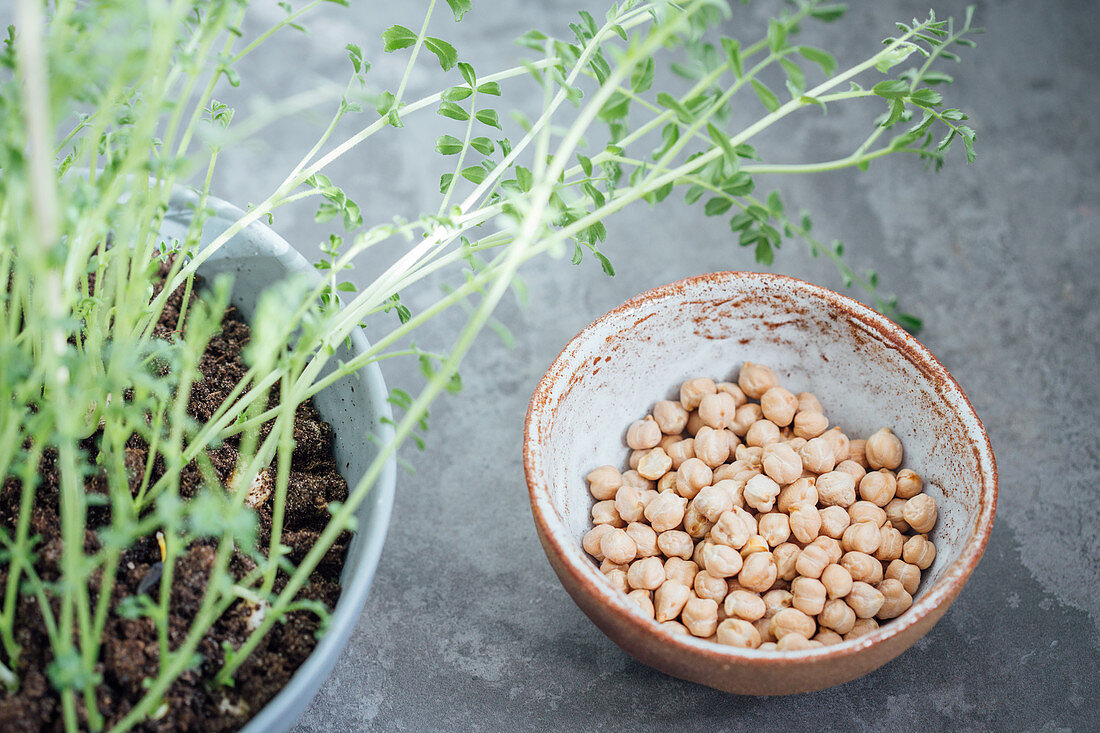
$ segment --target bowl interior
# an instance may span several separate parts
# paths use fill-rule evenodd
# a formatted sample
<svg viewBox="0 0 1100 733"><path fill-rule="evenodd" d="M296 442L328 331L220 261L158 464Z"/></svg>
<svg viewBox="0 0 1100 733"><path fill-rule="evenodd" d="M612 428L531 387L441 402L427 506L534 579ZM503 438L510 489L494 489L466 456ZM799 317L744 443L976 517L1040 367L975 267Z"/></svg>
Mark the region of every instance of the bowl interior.
<svg viewBox="0 0 1100 733"><path fill-rule="evenodd" d="M818 396L831 423L853 438L865 438L883 425L892 428L905 444L904 465L918 471L939 507L939 520L931 535L939 553L923 576L916 602L907 614L919 613L920 598L948 574L963 570L968 547L980 554L995 505L995 469L984 430L958 385L922 346L890 322L855 301L793 278L755 273L719 273L675 283L641 295L592 324L565 348L536 392L527 429L528 467L536 513L542 512L549 530L570 565L591 577L603 578L596 565L583 551L579 540L590 527L591 499L583 476L594 467L608 463L627 469L626 427L644 416L658 399L678 399L679 384L690 377L707 376L717 381L734 379L743 361L759 362L774 368L784 386L794 392L809 391ZM609 601L643 618L604 581L599 584Z"/></svg>

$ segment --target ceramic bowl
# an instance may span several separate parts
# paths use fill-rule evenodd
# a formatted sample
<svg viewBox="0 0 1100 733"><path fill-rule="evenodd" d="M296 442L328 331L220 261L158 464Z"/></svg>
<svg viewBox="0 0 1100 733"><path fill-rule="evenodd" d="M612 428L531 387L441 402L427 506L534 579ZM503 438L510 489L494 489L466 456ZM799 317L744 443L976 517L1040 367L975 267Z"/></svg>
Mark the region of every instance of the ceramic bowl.
<svg viewBox="0 0 1100 733"><path fill-rule="evenodd" d="M977 415L957 382L924 346L894 323L854 300L800 280L771 274L727 272L699 276L653 289L616 308L587 327L566 346L540 381L529 404L524 437L524 465L536 528L550 562L569 594L591 620L626 652L646 664L674 676L730 692L758 695L788 694L827 688L868 673L900 654L931 629L955 599L981 557L991 531L997 499L997 471L989 440ZM867 636L816 650L784 652L732 648L663 630L609 583L581 546L593 503L583 478L590 469L605 464L626 466L625 428L645 415L657 399L677 399L679 384L693 376L732 379L746 360L770 365L792 392L810 391L819 397L831 422L853 437L865 437L882 426L890 426L905 444L905 465L919 472L939 507L939 521L930 535L938 550L934 564L924 574L911 609Z"/></svg>

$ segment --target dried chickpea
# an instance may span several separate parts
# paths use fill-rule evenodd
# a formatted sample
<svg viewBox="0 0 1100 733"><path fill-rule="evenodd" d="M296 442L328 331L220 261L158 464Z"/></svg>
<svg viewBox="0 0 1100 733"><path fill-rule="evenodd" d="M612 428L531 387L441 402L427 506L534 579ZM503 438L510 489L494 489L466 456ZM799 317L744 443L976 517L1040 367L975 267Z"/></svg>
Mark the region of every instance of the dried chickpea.
<svg viewBox="0 0 1100 733"><path fill-rule="evenodd" d="M866 460L866 439L850 440L849 449L849 454L847 459L859 465L865 469L869 467Z"/></svg>
<svg viewBox="0 0 1100 733"><path fill-rule="evenodd" d="M770 548L765 538L761 535L757 534L752 534L743 548L741 548L740 553L743 558L753 553L768 552Z"/></svg>
<svg viewBox="0 0 1100 733"><path fill-rule="evenodd" d="M767 591L762 598L765 605L765 612L763 618L770 621L773 616L780 611L787 608L791 608L793 603L793 594L786 590L781 589ZM768 635L774 639L774 635L769 630Z"/></svg>
<svg viewBox="0 0 1100 733"><path fill-rule="evenodd" d="M886 524L880 528L880 542L878 550L874 553L874 557L878 560L884 562L890 562L896 560L901 557L905 540L904 536L901 532Z"/></svg>
<svg viewBox="0 0 1100 733"><path fill-rule="evenodd" d="M781 642L787 636L793 634L808 640L816 631L816 623L810 616L794 607L781 609L771 617L769 627L772 635Z"/></svg>
<svg viewBox="0 0 1100 733"><path fill-rule="evenodd" d="M769 477L762 474L754 477L747 482L743 491L744 502L760 512L769 512L773 508L774 502L780 491L779 485Z"/></svg>
<svg viewBox="0 0 1100 733"><path fill-rule="evenodd" d="M586 479L589 484L591 494L598 501L613 499L616 492L623 482L620 472L612 466L606 465L597 468L588 473Z"/></svg>
<svg viewBox="0 0 1100 733"><path fill-rule="evenodd" d="M777 568L777 578L786 581L791 581L798 575L796 567L797 560L802 550L796 545L787 541L777 546L772 552Z"/></svg>
<svg viewBox="0 0 1100 733"><path fill-rule="evenodd" d="M921 569L915 565L906 562L900 559L895 559L889 563L884 574L884 584L886 580L895 580L899 581L906 592L911 596L915 594L919 585L921 578Z"/></svg>
<svg viewBox="0 0 1100 733"><path fill-rule="evenodd" d="M796 508L800 506L810 506L817 507L818 497L814 478L803 477L795 480L782 489L777 499L777 505L780 511L791 513Z"/></svg>
<svg viewBox="0 0 1100 733"><path fill-rule="evenodd" d="M815 616L821 612L827 599L827 591L825 585L819 580L803 577L796 577L791 584L791 590L793 597L792 606L808 616Z"/></svg>
<svg viewBox="0 0 1100 733"><path fill-rule="evenodd" d="M756 532L756 520L741 508L736 507L733 509L722 513L711 531L711 539L715 542L738 550L745 546L749 539Z"/></svg>
<svg viewBox="0 0 1100 733"><path fill-rule="evenodd" d="M655 618L655 611L651 591L638 589L630 591L627 595L638 607L647 618Z"/></svg>
<svg viewBox="0 0 1100 733"><path fill-rule="evenodd" d="M817 641L826 646L834 645L842 642L844 639L841 635L830 629L822 628L818 632L813 638L812 641Z"/></svg>
<svg viewBox="0 0 1100 733"><path fill-rule="evenodd" d="M659 551L657 545L657 536L655 532L649 525L639 522L630 522L625 529L626 533L634 540L637 551L637 557L641 558L650 557L657 555Z"/></svg>
<svg viewBox="0 0 1100 733"><path fill-rule="evenodd" d="M874 585L881 581L883 577L883 571L881 563L870 555L856 551L845 552L839 563L848 570L854 581L859 581Z"/></svg>
<svg viewBox="0 0 1100 733"><path fill-rule="evenodd" d="M728 437L733 434L723 429L716 430L705 426L699 430L694 439L694 449L695 457L705 463L709 468L713 469L725 463L730 453L730 443Z"/></svg>
<svg viewBox="0 0 1100 733"><path fill-rule="evenodd" d="M629 485L622 485L615 495L614 505L615 509L621 519L626 522L638 522L643 516L645 505L643 499L643 490Z"/></svg>
<svg viewBox="0 0 1100 733"><path fill-rule="evenodd" d="M641 489L653 489L655 485L654 481L644 478L635 470L629 470L622 473L622 484L632 486Z"/></svg>
<svg viewBox="0 0 1100 733"><path fill-rule="evenodd" d="M937 508L935 500L927 494L921 493L907 500L902 513L904 521L916 532L924 534L932 530L937 520Z"/></svg>
<svg viewBox="0 0 1100 733"><path fill-rule="evenodd" d="M848 507L856 501L855 482L849 474L838 471L831 471L818 476L815 485L818 493L819 503L825 507L832 506Z"/></svg>
<svg viewBox="0 0 1100 733"><path fill-rule="evenodd" d="M774 651L778 650L778 644L774 642L762 642L758 648L762 651Z"/></svg>
<svg viewBox="0 0 1100 733"><path fill-rule="evenodd" d="M664 450L658 446L646 452L644 456L639 461L636 469L643 478L654 480L660 479L668 472L672 465L672 460Z"/></svg>
<svg viewBox="0 0 1100 733"><path fill-rule="evenodd" d="M614 501L610 500L596 502L592 507L591 511L593 523L597 525L603 524L607 524L615 528L624 527L626 523L621 518L616 510Z"/></svg>
<svg viewBox="0 0 1100 733"><path fill-rule="evenodd" d="M745 362L740 370L737 381L738 386L747 397L753 399L760 399L767 390L778 385L778 378L774 371L766 366L749 362Z"/></svg>
<svg viewBox="0 0 1100 733"><path fill-rule="evenodd" d="M604 575L611 583L614 588L625 594L630 590L627 580L627 574L621 570L617 569L613 569Z"/></svg>
<svg viewBox="0 0 1100 733"><path fill-rule="evenodd" d="M693 502L688 504L684 517L683 522L684 531L692 538L701 539L709 532L714 523L709 521L698 509Z"/></svg>
<svg viewBox="0 0 1100 733"><path fill-rule="evenodd" d="M670 471L660 478L657 482L657 493L668 491L676 492L676 475L674 471Z"/></svg>
<svg viewBox="0 0 1100 733"><path fill-rule="evenodd" d="M689 588L693 586L694 577L699 571L699 567L698 563L692 560L684 560L678 557L671 557L666 560L664 564L664 578L667 580L674 580Z"/></svg>
<svg viewBox="0 0 1100 733"><path fill-rule="evenodd" d="M881 619L886 620L895 618L903 613L913 605L913 598L899 579L886 578L878 585L877 589L885 599L876 615Z"/></svg>
<svg viewBox="0 0 1100 733"><path fill-rule="evenodd" d="M764 617L766 610L765 602L758 594L748 591L739 589L729 592L724 601L724 610L728 617L736 617L751 622Z"/></svg>
<svg viewBox="0 0 1100 733"><path fill-rule="evenodd" d="M810 544L818 546L825 550L829 558L830 563L837 563L844 553L838 540L824 536L820 536Z"/></svg>
<svg viewBox="0 0 1100 733"><path fill-rule="evenodd" d="M627 571L627 580L630 587L635 589L654 590L660 587L665 580L665 569L659 557L648 557L633 561Z"/></svg>
<svg viewBox="0 0 1100 733"><path fill-rule="evenodd" d="M648 452L648 450L635 450L631 452L628 460L628 464L631 470L636 470L641 460Z"/></svg>
<svg viewBox="0 0 1100 733"><path fill-rule="evenodd" d="M871 618L859 619L858 617L852 628L843 638L847 640L861 637L871 633L879 628L878 622Z"/></svg>
<svg viewBox="0 0 1100 733"><path fill-rule="evenodd" d="M909 468L899 470L896 477L896 496L902 499L909 499L921 493L923 486L923 481L919 474Z"/></svg>
<svg viewBox="0 0 1100 733"><path fill-rule="evenodd" d="M662 622L672 620L679 616L691 596L691 592L688 587L676 581L666 580L656 590L654 594L655 617L658 622Z"/></svg>
<svg viewBox="0 0 1100 733"><path fill-rule="evenodd" d="M739 618L727 618L717 625L716 635L718 643L743 648L758 648L761 642L760 635L754 626L747 621Z"/></svg>
<svg viewBox="0 0 1100 733"><path fill-rule="evenodd" d="M780 485L786 485L796 480L802 476L803 468L803 462L799 455L788 445L784 443L773 443L767 445L762 453L762 466L765 473Z"/></svg>
<svg viewBox="0 0 1100 733"><path fill-rule="evenodd" d="M792 531L788 515L778 512L771 512L758 517L758 532L765 540L768 546L773 548L787 541Z"/></svg>
<svg viewBox="0 0 1100 733"><path fill-rule="evenodd" d="M844 530L849 526L851 522L849 514L843 507L837 506L830 506L819 510L821 521L821 534L836 539L841 539Z"/></svg>
<svg viewBox="0 0 1100 733"><path fill-rule="evenodd" d="M662 432L667 435L678 436L685 430L688 418L688 411L679 401L663 400L656 403L652 411L653 418Z"/></svg>
<svg viewBox="0 0 1100 733"><path fill-rule="evenodd" d="M884 469L882 470L869 472L859 481L859 494L862 499L872 503L879 507L884 507L895 497L897 482L892 474Z"/></svg>
<svg viewBox="0 0 1100 733"><path fill-rule="evenodd" d="M849 460L842 460L835 466L834 471L845 473L851 476L857 486L867 472L861 465Z"/></svg>
<svg viewBox="0 0 1100 733"><path fill-rule="evenodd" d="M716 384L717 390L731 395L734 399L737 406L739 407L747 402L747 397L736 383L732 382L720 382Z"/></svg>
<svg viewBox="0 0 1100 733"><path fill-rule="evenodd" d="M853 584L853 580L851 574L844 566L835 563L827 566L821 574L821 582L825 588L830 599L842 598L850 593Z"/></svg>
<svg viewBox="0 0 1100 733"><path fill-rule="evenodd" d="M824 410L820 402L816 396L809 392L801 392L796 395L798 402L798 411L816 412L824 415Z"/></svg>
<svg viewBox="0 0 1100 733"><path fill-rule="evenodd" d="M706 378L694 378L683 383L680 390L680 403L683 408L689 412L697 409L701 400L707 395L717 393L717 387L713 380Z"/></svg>
<svg viewBox="0 0 1100 733"><path fill-rule="evenodd" d="M599 561L605 560L600 545L604 535L615 528L609 524L597 524L585 534L582 540L582 546L585 551Z"/></svg>
<svg viewBox="0 0 1100 733"><path fill-rule="evenodd" d="M903 512L906 501L905 499L895 498L884 507L884 509L887 515L887 519L894 528L902 532L909 531L910 527L904 520Z"/></svg>
<svg viewBox="0 0 1100 733"><path fill-rule="evenodd" d="M662 629L671 633L689 635L687 628L677 621L671 620L669 621L659 623Z"/></svg>
<svg viewBox="0 0 1100 733"><path fill-rule="evenodd" d="M687 500L681 496L671 491L666 491L661 493L645 506L644 513L654 531L660 533L677 527L682 522L686 508Z"/></svg>
<svg viewBox="0 0 1100 733"><path fill-rule="evenodd" d="M661 429L651 415L643 420L636 421L628 428L626 440L627 444L631 449L638 450L650 449L656 447L660 442L662 435Z"/></svg>
<svg viewBox="0 0 1100 733"><path fill-rule="evenodd" d="M777 567L773 557L770 552L757 552L749 555L744 559L742 567L738 575L738 581L745 589L758 592L764 592L770 588L777 578Z"/></svg>
<svg viewBox="0 0 1100 733"><path fill-rule="evenodd" d="M806 639L798 634L789 634L777 642L776 647L776 651L800 651L823 647L823 644Z"/></svg>
<svg viewBox="0 0 1100 733"><path fill-rule="evenodd" d="M715 576L705 570L696 574L692 587L698 597L711 599L719 603L723 602L727 594L727 582L724 578Z"/></svg>
<svg viewBox="0 0 1100 733"><path fill-rule="evenodd" d="M694 498L701 488L711 484L713 479L713 473L710 467L698 458L691 458L683 462L676 473L676 489L679 494L688 499Z"/></svg>
<svg viewBox="0 0 1100 733"><path fill-rule="evenodd" d="M822 519L820 511L816 507L809 505L800 505L790 512L790 530L798 541L804 543L810 543L818 537L822 527Z"/></svg>
<svg viewBox="0 0 1100 733"><path fill-rule="evenodd" d="M861 581L855 581L850 592L845 599L846 603L852 608L858 618L872 618L878 613L885 601L885 597L883 593L873 586Z"/></svg>
<svg viewBox="0 0 1100 733"><path fill-rule="evenodd" d="M695 436L702 427L705 427L705 423L702 420L697 411L692 411L689 416L686 432L692 436Z"/></svg>
<svg viewBox="0 0 1100 733"><path fill-rule="evenodd" d="M648 489L642 492L641 500L644 506L648 506L649 502L656 498L660 493L659 491L652 489Z"/></svg>
<svg viewBox="0 0 1100 733"><path fill-rule="evenodd" d="M728 427L732 422L738 406L733 396L725 392L718 392L705 395L701 400L698 407L698 415L705 425L714 429L722 429Z"/></svg>
<svg viewBox="0 0 1100 733"><path fill-rule="evenodd" d="M668 530L659 534L657 538L658 547L666 557L679 557L682 559L687 560L691 558L694 548L694 544L691 537L685 532L677 530Z"/></svg>
<svg viewBox="0 0 1100 733"><path fill-rule="evenodd" d="M874 522L863 521L854 523L848 527L842 535L841 544L842 549L846 551L855 551L872 555L878 550L881 540L880 525Z"/></svg>
<svg viewBox="0 0 1100 733"><path fill-rule="evenodd" d="M735 461L743 466L743 472L749 472L760 473L762 470L762 462L763 448L759 446L740 445L735 450Z"/></svg>
<svg viewBox="0 0 1100 733"><path fill-rule="evenodd" d="M814 473L823 474L832 471L835 465L835 456L833 448L826 439L819 437L813 437L806 442L799 453L803 468Z"/></svg>
<svg viewBox="0 0 1100 733"><path fill-rule="evenodd" d="M657 445L668 453L671 446L679 442L683 439L680 433L675 434L665 434Z"/></svg>
<svg viewBox="0 0 1100 733"><path fill-rule="evenodd" d="M608 560L604 560L600 567L601 572L606 575L615 570L621 571L625 573L628 569L629 566L625 564L619 564L613 563Z"/></svg>
<svg viewBox="0 0 1100 733"><path fill-rule="evenodd" d="M844 635L851 631L856 621L856 614L843 599L833 599L826 602L822 611L817 617L818 623L822 626L830 629L839 634Z"/></svg>
<svg viewBox="0 0 1100 733"><path fill-rule="evenodd" d="M735 412L734 419L729 427L739 437L745 437L749 429L754 423L762 419L763 414L759 404L755 403L746 403L737 408Z"/></svg>
<svg viewBox="0 0 1100 733"><path fill-rule="evenodd" d="M866 441L865 450L867 462L871 468L876 469L885 468L893 470L900 466L903 456L903 448L900 439L888 428L882 428L870 436Z"/></svg>
<svg viewBox="0 0 1100 733"><path fill-rule="evenodd" d="M777 442L781 439L779 428L769 420L761 419L752 424L744 436L746 444L750 447L761 447L770 443Z"/></svg>
<svg viewBox="0 0 1100 733"><path fill-rule="evenodd" d="M828 551L819 545L811 544L802 549L796 564L796 569L800 575L809 578L819 578L822 572L830 563L830 559Z"/></svg>
<svg viewBox="0 0 1100 733"><path fill-rule="evenodd" d="M808 411L800 409L795 415L793 421L793 432L796 437L802 438L808 441L822 435L828 427L828 420L822 413L810 410Z"/></svg>
<svg viewBox="0 0 1100 733"><path fill-rule="evenodd" d="M774 386L766 391L760 398L761 409L765 417L779 427L790 425L798 409L798 399L788 390L779 386Z"/></svg>
<svg viewBox="0 0 1100 733"><path fill-rule="evenodd" d="M691 458L695 457L694 446L694 438L687 438L674 443L667 448L666 451L672 461L672 470L678 470L684 462Z"/></svg>
<svg viewBox="0 0 1100 733"><path fill-rule="evenodd" d="M786 443L795 453L799 453L808 441L805 439L797 437L787 439Z"/></svg>
<svg viewBox="0 0 1100 733"><path fill-rule="evenodd" d="M922 570L928 569L934 561L936 554L936 550L934 544L928 540L924 534L911 537L905 543L902 556L905 562L915 565Z"/></svg>
<svg viewBox="0 0 1100 733"><path fill-rule="evenodd" d="M716 522L723 512L734 509L734 495L732 487L733 482L726 480L702 488L691 503L708 521Z"/></svg>
<svg viewBox="0 0 1100 733"><path fill-rule="evenodd" d="M850 442L848 437L843 433L839 427L835 427L824 432L821 437L828 441L834 450L834 460L838 464L846 460L850 451Z"/></svg>
<svg viewBox="0 0 1100 733"><path fill-rule="evenodd" d="M741 554L729 546L714 543L705 545L702 555L703 566L710 575L725 579L736 575L742 570L744 563Z"/></svg>
<svg viewBox="0 0 1100 733"><path fill-rule="evenodd" d="M601 551L605 558L614 563L621 564L630 563L636 558L637 550L635 542L624 529L613 529L601 538Z"/></svg>
<svg viewBox="0 0 1100 733"><path fill-rule="evenodd" d="M694 636L705 638L715 634L718 623L718 603L712 599L700 598L696 596L688 599L681 613L681 621Z"/></svg>

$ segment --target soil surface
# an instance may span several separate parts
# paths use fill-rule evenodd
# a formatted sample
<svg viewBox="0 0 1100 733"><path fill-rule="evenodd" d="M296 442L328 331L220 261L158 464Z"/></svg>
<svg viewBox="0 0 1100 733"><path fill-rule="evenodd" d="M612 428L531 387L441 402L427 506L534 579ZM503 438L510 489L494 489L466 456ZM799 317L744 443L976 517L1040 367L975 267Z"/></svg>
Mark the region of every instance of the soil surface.
<svg viewBox="0 0 1100 733"><path fill-rule="evenodd" d="M309 611L293 611L274 627L236 673L234 687L215 686L212 679L224 661L223 643L237 649L249 635L249 618L257 608L238 599L209 630L198 647L201 662L171 684L157 715L134 729L150 731L227 731L239 729L285 685L316 645L320 620ZM154 622L148 617L126 618L116 612L122 599L144 592L157 596L162 554L155 536L140 537L122 554L97 668L102 681L97 690L97 705L109 729L142 698L145 683L158 675L159 644ZM348 489L332 458L333 431L309 402L298 408L294 429L295 446L288 489L282 543L290 548L290 559L297 563L311 548L329 520L328 503L347 499ZM53 656L39 605L32 596L23 595L16 612L15 637L22 650L17 671L22 686L15 695L0 696L0 732L62 730L60 698L46 673ZM188 412L201 423L209 418L247 371L240 354L249 341L250 328L234 309L228 310L220 333L212 339L199 365L203 377L193 385ZM182 644L205 591L216 548L215 540L199 539L184 548L175 562L170 600L169 647ZM41 465L41 481L36 493L30 533L37 536L35 569L45 583L60 579L61 541L59 514L59 476L55 455L47 451ZM352 534L345 532L329 551L298 596L334 607L340 593L339 576ZM17 523L21 490L17 481L6 480L0 488L0 525L12 533ZM231 477L237 456L237 441L231 438L207 454L223 485ZM127 443L125 461L137 490L147 461L148 446L136 435ZM90 507L84 541L86 554L99 549L97 530L110 521L108 508ZM182 292L173 293L156 329L157 336L171 338L182 304ZM256 509L259 520L258 547L266 554L272 519L272 499L270 495ZM181 496L191 499L203 484L198 466L192 462L181 474ZM229 570L238 580L256 566L252 559L235 549ZM90 464L85 491L106 494L106 479ZM101 580L98 571L89 578L88 589L94 606ZM99 434L84 442L85 456L96 455ZM78 694L78 712L82 726L86 726L86 711ZM154 464L154 481L165 470L158 459ZM6 584L7 568L0 568L0 589ZM274 586L279 591L287 578L281 574Z"/></svg>

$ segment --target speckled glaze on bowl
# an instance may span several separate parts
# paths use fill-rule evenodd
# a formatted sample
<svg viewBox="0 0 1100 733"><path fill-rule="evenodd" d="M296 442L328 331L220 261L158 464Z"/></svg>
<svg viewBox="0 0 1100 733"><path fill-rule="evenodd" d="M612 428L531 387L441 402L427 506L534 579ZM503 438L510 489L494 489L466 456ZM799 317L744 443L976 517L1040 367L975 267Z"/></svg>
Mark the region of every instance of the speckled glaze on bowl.
<svg viewBox="0 0 1100 733"><path fill-rule="evenodd" d="M529 404L524 437L524 466L536 528L551 565L576 603L618 646L642 662L674 676L730 692L759 695L789 694L821 689L849 681L892 660L930 630L958 594L981 557L991 532L997 500L997 470L988 437L960 386L924 346L894 323L854 300L800 280L771 274L727 272L699 276L650 290L594 321L568 344L542 378ZM832 424L863 438L882 426L891 426L905 444L905 465L920 473L939 506L939 520L931 535L938 551L934 564L925 571L912 608L868 636L817 650L781 653L728 647L665 631L608 582L581 546L581 538L590 526L591 499L583 477L591 468L609 463L626 467L625 429L661 398L677 399L679 383L693 376L732 378L745 360L768 364L791 391L811 391L819 397Z"/></svg>

